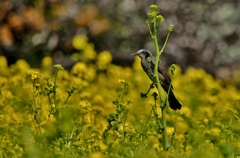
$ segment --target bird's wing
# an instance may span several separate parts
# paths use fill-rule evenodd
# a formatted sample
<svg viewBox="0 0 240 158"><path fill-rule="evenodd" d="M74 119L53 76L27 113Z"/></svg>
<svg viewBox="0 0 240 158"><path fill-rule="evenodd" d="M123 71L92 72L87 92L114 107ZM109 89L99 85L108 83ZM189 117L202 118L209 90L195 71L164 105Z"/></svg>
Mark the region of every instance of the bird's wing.
<svg viewBox="0 0 240 158"><path fill-rule="evenodd" d="M158 66L158 71L161 75L162 73L162 75L165 79L167 83L167 85L170 85L171 81L171 80L166 69L161 65L160 61L157 63L159 63ZM154 66L155 64L155 57L151 56L153 57L151 59L153 60L151 60ZM173 88L173 86L171 85L172 90Z"/></svg>
<svg viewBox="0 0 240 158"><path fill-rule="evenodd" d="M160 62L159 61L158 68L158 72L162 74L166 80L169 85L170 85L171 81L171 80L166 69L162 66ZM172 85L171 88L173 88Z"/></svg>

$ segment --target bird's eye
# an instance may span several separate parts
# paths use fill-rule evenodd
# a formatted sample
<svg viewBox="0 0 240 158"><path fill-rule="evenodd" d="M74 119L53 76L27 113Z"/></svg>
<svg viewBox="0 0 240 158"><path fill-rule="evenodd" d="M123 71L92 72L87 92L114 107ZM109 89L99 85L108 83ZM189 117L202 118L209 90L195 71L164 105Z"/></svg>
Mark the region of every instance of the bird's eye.
<svg viewBox="0 0 240 158"><path fill-rule="evenodd" d="M150 57L148 56L150 55L146 52L144 52L146 58Z"/></svg>

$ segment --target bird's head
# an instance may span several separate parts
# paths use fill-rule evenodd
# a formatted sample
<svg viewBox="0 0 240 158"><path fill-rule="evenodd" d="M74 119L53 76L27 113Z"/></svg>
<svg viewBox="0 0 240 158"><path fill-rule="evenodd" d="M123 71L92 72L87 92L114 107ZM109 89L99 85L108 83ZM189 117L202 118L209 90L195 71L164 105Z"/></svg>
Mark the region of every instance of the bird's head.
<svg viewBox="0 0 240 158"><path fill-rule="evenodd" d="M154 57L153 56L150 51L149 51L146 49L142 49L137 52L132 54L133 55L138 55L141 59L150 57Z"/></svg>

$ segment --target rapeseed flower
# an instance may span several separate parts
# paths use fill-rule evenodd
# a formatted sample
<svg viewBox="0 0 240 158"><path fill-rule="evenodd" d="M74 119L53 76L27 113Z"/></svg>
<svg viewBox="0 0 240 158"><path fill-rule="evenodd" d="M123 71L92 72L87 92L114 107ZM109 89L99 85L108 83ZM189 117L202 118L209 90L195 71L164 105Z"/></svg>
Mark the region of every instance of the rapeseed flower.
<svg viewBox="0 0 240 158"><path fill-rule="evenodd" d="M97 58L97 65L100 70L104 70L107 69L108 65L112 62L112 56L110 52L108 51L102 51L104 52L100 52Z"/></svg>
<svg viewBox="0 0 240 158"><path fill-rule="evenodd" d="M72 44L74 48L78 50L82 50L85 49L85 48L88 43L88 38L84 35L78 35L74 36L74 37L72 41Z"/></svg>

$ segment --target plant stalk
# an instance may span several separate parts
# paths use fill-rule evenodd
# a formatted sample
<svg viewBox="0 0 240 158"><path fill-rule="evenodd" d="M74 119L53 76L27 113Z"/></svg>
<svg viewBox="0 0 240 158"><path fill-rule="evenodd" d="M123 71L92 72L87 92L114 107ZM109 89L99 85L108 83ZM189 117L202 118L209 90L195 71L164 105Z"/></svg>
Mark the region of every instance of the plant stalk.
<svg viewBox="0 0 240 158"><path fill-rule="evenodd" d="M164 150L168 150L169 144L167 135L167 131L166 114L166 108L165 104L163 107L164 102L161 91L161 87L158 75L158 71L160 56L164 50L165 47L168 41L170 33L170 31L168 31L168 35L167 36L164 44L161 50L159 52L159 47L157 37L157 26L156 21L154 21L153 26L153 37L156 50L156 58L154 70L155 77L158 91L160 98L160 105L162 116L163 135L163 146Z"/></svg>

